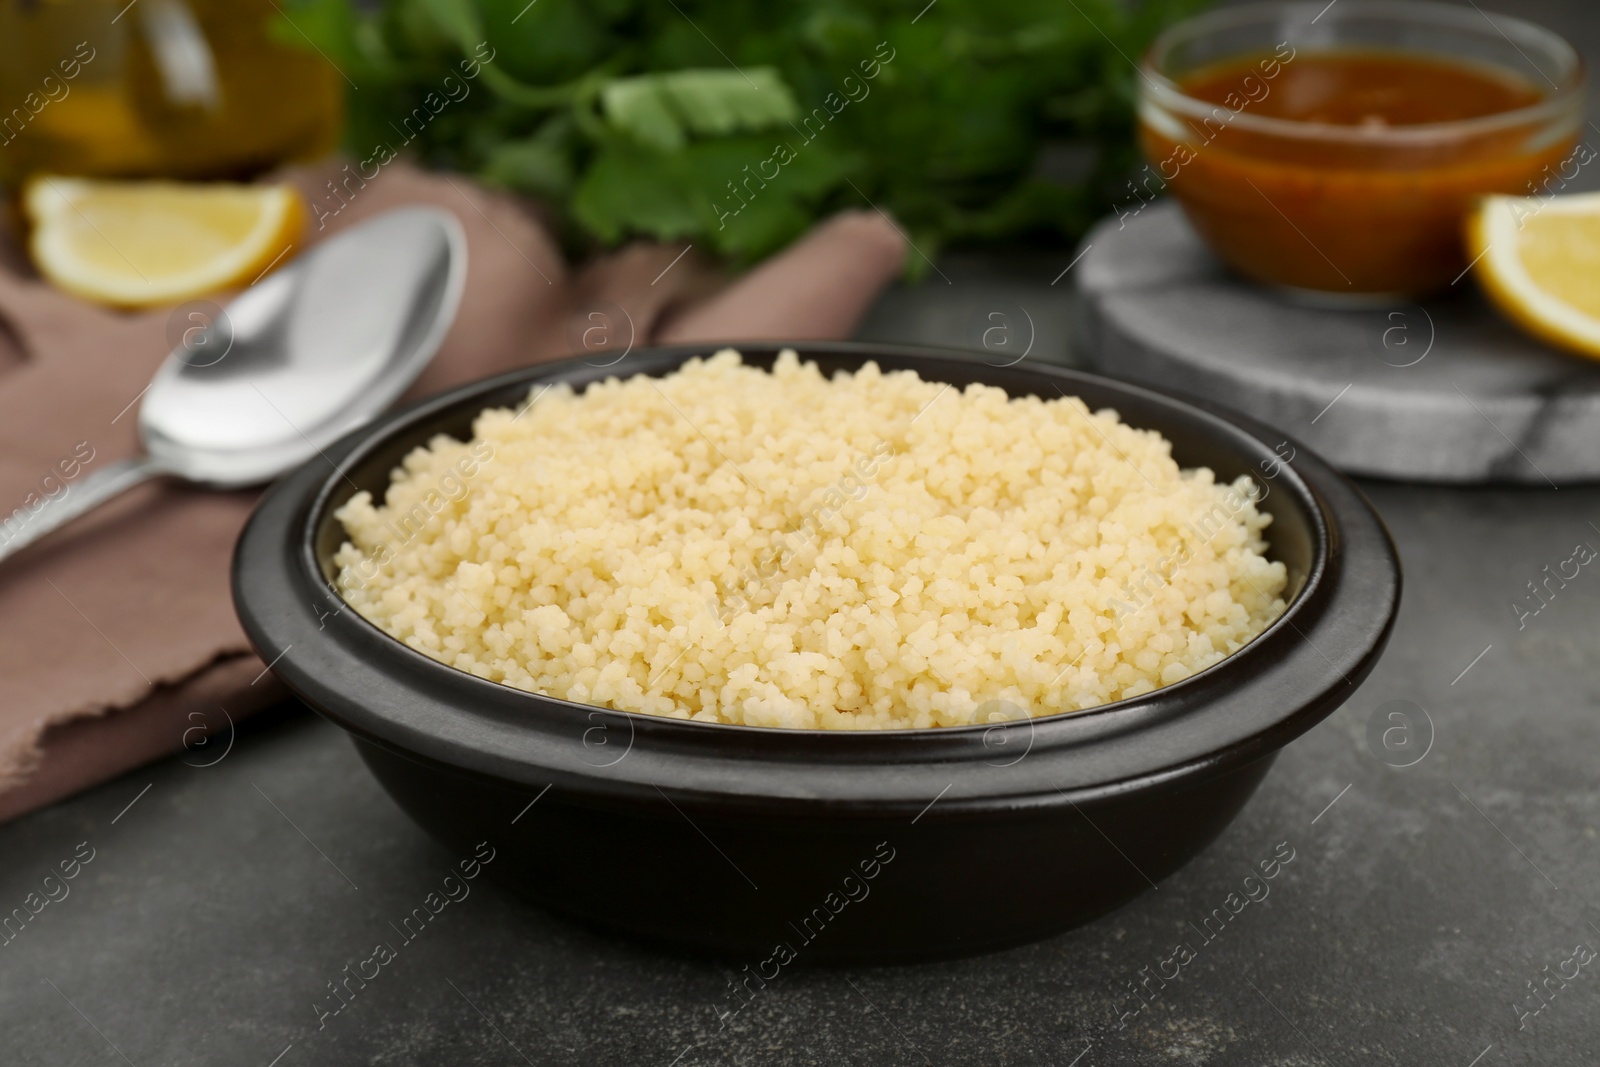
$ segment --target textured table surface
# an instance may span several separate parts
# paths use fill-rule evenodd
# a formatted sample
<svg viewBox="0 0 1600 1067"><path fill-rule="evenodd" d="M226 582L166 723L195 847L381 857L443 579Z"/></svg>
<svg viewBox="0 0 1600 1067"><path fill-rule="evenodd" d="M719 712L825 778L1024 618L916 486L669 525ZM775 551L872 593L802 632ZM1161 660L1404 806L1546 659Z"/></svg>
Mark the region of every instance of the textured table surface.
<svg viewBox="0 0 1600 1067"><path fill-rule="evenodd" d="M1544 565L1567 558L1579 539L1599 545L1600 490L1428 490L1376 484L1370 491L1395 532L1407 568L1406 600L1389 654L1347 706L1286 750L1256 797L1212 849L1121 911L1078 931L1007 953L927 967L794 972L721 1029L715 1016L735 967L657 954L522 906L481 878L320 1032L313 1005L344 966L360 959L439 883L451 860L390 804L338 729L293 709L242 729L225 759L159 764L0 829L0 902L14 908L85 841L94 858L0 953L0 1063L40 1065L157 1064L402 1064L1074 1064L1473 1064L1594 1064L1600 1039L1600 961L1584 969L1520 1030L1516 1007L1533 1008L1527 983L1561 967L1581 941L1600 949L1599 628L1600 576L1584 572L1521 629L1510 604ZM1250 904L1209 944L1195 930L1282 841L1295 853L1264 901ZM1379 761L1368 723L1401 700L1423 758L1403 769ZM1154 972L1182 940L1198 957L1142 1010L1127 984ZM1003 884L973 906L1047 906L1010 898ZM649 907L649 885L615 887L619 901Z"/></svg>
<svg viewBox="0 0 1600 1067"><path fill-rule="evenodd" d="M1254 800L1212 848L1162 884L1103 921L1039 944L978 959L909 968L793 972L722 1029L715 1019L732 967L653 953L522 906L481 878L321 1031L313 1006L342 967L359 959L439 883L450 861L387 800L338 729L292 707L241 728L225 758L206 750L150 767L0 829L0 913L23 905L56 865L92 853L72 881L0 950L0 1064L14 1065L607 1064L1002 1064L1077 1065L1238 1064L1575 1065L1600 1062L1600 960L1582 968L1538 1011L1528 984L1562 968L1580 941L1600 950L1600 579L1588 566L1521 626L1513 603L1584 540L1600 548L1600 489L1560 486L1453 490L1374 482L1366 487L1397 537L1407 574L1406 598L1388 656L1345 707L1286 750ZM989 335L991 361L1014 356L992 342L1034 343L1027 358L1061 359L1068 330L1064 255L940 261L948 279L889 294L862 330L873 339L979 344L1001 314L1007 333ZM1195 930L1282 841L1295 853L1265 900L1245 907L1212 942ZM1545 0L1519 6L1597 53L1600 19L1580 0ZM1181 940L1195 947L1195 959L1146 1006L1128 986L1155 972ZM1407 715L1416 764L1373 743L1392 711ZM998 886L975 906L1034 907ZM616 886L617 899L648 908L650 886Z"/></svg>

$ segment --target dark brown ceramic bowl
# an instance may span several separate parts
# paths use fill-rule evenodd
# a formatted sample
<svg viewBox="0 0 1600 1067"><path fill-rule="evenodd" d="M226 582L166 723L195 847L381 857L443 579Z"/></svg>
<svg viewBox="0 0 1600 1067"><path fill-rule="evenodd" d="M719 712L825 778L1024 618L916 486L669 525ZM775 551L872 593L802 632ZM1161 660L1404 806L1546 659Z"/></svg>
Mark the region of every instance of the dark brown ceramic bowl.
<svg viewBox="0 0 1600 1067"><path fill-rule="evenodd" d="M619 374L665 375L706 347L638 351L612 369L575 361L538 366L452 391L355 433L281 482L263 499L237 546L233 581L239 615L256 650L298 697L352 734L366 763L407 814L464 858L485 840L498 852L489 868L536 902L580 920L671 946L732 956L765 973L792 962L913 960L979 953L1044 937L1107 913L1173 872L1215 838L1256 790L1278 750L1347 700L1378 659L1398 607L1401 580L1394 546L1376 513L1355 487L1303 448L1254 422L1110 379L1038 366L993 367L956 354L894 347L809 343L794 346L827 371L877 363L959 386L983 381L1017 395L1077 394L1095 408L1114 407L1128 424L1162 431L1183 466L1209 466L1225 481L1249 473L1266 488L1271 554L1290 570L1289 610L1242 651L1178 684L1100 708L991 726L868 732L799 731L689 722L580 705L483 681L416 653L344 607L330 583L331 557L346 536L332 514L360 487L381 498L399 458L440 431L463 438L483 408L518 405L536 383L564 381L577 386ZM776 345L743 346L747 362L770 366Z"/></svg>

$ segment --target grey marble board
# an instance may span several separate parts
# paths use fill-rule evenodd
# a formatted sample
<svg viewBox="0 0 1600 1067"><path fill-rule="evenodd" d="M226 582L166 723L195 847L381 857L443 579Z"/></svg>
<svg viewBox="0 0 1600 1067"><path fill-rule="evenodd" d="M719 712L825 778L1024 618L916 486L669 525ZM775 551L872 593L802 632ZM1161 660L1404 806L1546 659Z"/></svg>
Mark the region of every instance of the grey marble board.
<svg viewBox="0 0 1600 1067"><path fill-rule="evenodd" d="M1076 272L1078 356L1103 373L1190 393L1223 403L1283 429L1347 472L1406 480L1448 483L1508 482L1559 486L1566 482L1600 480L1600 363L1562 354L1519 332L1484 302L1467 276L1443 298L1379 308L1345 309L1312 307L1239 278L1211 257L1174 202L1154 203L1128 218L1106 220L1087 236Z"/></svg>

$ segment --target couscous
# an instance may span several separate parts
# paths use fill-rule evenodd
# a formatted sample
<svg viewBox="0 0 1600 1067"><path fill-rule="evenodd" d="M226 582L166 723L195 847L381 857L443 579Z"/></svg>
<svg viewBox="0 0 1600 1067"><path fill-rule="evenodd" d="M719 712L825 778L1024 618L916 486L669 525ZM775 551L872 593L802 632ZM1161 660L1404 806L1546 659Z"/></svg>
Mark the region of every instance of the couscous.
<svg viewBox="0 0 1600 1067"><path fill-rule="evenodd" d="M480 678L582 703L698 721L792 728L873 729L965 725L1020 713L1040 715L1088 708L1180 681L1245 646L1284 609L1285 566L1266 557L1266 525L1248 478L1222 486L1208 469L1181 470L1160 433L1133 428L1073 397L1011 397L994 386L952 387L873 365L831 377L786 351L769 373L725 350L662 378L607 379L581 391L540 386L521 408L483 411L467 443L441 436L405 457L381 506L363 491L337 512L351 539L337 554L339 591L358 612L413 649Z"/></svg>

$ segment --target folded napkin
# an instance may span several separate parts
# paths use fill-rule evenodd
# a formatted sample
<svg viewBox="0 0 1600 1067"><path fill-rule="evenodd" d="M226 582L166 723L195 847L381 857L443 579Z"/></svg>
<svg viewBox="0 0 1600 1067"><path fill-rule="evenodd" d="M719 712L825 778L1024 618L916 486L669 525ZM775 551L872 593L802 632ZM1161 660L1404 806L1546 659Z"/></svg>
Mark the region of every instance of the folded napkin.
<svg viewBox="0 0 1600 1067"><path fill-rule="evenodd" d="M217 758L231 724L285 696L247 644L234 615L228 587L230 552L257 493L209 491L167 481L141 486L0 564L0 822L188 746L197 765ZM885 217L865 212L836 216L763 265L732 279L684 245L635 245L570 269L533 205L454 175L431 174L396 163L353 194L333 198L330 167L300 168L284 176L325 207L302 241L303 246L382 211L424 202L453 211L466 232L470 257L465 292L454 326L406 400L505 370L578 352L665 343L848 337L871 301L901 269L905 242ZM168 309L125 314L87 305L37 280L14 240L0 246L0 516L42 497L70 493L73 481L137 451L137 400L169 348Z"/></svg>

